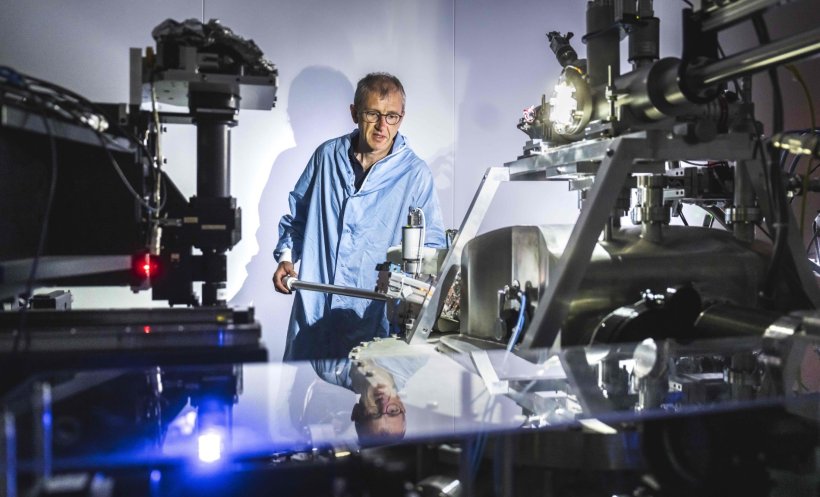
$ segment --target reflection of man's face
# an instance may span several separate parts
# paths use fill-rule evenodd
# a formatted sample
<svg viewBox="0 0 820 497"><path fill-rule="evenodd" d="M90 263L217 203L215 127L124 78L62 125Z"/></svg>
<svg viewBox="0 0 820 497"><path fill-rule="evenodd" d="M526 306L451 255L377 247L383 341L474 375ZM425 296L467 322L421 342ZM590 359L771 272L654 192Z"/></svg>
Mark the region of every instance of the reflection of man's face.
<svg viewBox="0 0 820 497"><path fill-rule="evenodd" d="M367 393L362 394L358 403L354 405L351 418L355 423L360 439L373 438L377 441L403 438L406 428L405 407L394 389L383 384L378 384L375 388L369 389Z"/></svg>

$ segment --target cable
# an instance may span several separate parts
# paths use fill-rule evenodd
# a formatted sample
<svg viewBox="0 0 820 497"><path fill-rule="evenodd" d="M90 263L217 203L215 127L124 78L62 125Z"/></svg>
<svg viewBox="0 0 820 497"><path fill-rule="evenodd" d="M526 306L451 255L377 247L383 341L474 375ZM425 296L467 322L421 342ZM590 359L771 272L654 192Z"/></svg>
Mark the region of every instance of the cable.
<svg viewBox="0 0 820 497"><path fill-rule="evenodd" d="M111 164L126 188L133 197L145 208L151 213L157 213L163 207L162 205L155 207L146 202L133 187L128 180L112 153L106 145L103 133L99 132L97 134L103 148Z"/></svg>
<svg viewBox="0 0 820 497"><path fill-rule="evenodd" d="M0 66L0 74L8 83L4 87L22 97L21 104L38 103L36 108L51 114L76 122L93 130L98 136L112 164L128 190L150 213L159 213L164 203L155 193L156 207L145 202L129 183L105 143L118 145L110 135L103 133L109 124L101 110L87 99L65 88L16 71L8 66ZM115 123L111 127L120 133L145 154L149 158L154 157L144 144L127 130ZM158 192L164 179L158 167L154 167L154 180Z"/></svg>
<svg viewBox="0 0 820 497"><path fill-rule="evenodd" d="M789 176L792 176L794 173L801 158L801 156L799 155L795 155L790 165L788 172Z"/></svg>
<svg viewBox="0 0 820 497"><path fill-rule="evenodd" d="M419 277L417 276L421 273L421 269L424 263L424 247L426 235L426 221L423 209L417 208L420 215L421 225L421 230L419 240L418 255L419 253L419 263L417 267L415 272L414 277ZM426 301L426 295L425 298Z"/></svg>
<svg viewBox="0 0 820 497"><path fill-rule="evenodd" d="M513 329L509 340L506 349L509 353L512 350L516 343L524 326L527 300L525 291L519 291L520 309L518 318L516 324Z"/></svg>
<svg viewBox="0 0 820 497"><path fill-rule="evenodd" d="M152 114L155 131L155 152L154 156L155 174L155 182L154 201L155 205L161 205L160 181L162 177L162 166L165 160L161 148L161 135L162 131L159 114L157 106L157 99L154 81L154 75L152 70L150 82Z"/></svg>
<svg viewBox="0 0 820 497"><path fill-rule="evenodd" d="M45 245L48 232L51 212L56 191L58 169L56 141L51 125L47 117L42 116L49 140L50 148L51 176L46 204L38 242L35 254L27 281L24 294L26 301L20 312L19 330L14 339L11 354L13 355L18 352L21 338L25 334L26 338L25 343L27 349L30 344L29 336L26 327L26 322L28 306L28 302L31 297L40 259L45 249Z"/></svg>
<svg viewBox="0 0 820 497"><path fill-rule="evenodd" d="M781 132L783 125L784 116L783 109L783 100L776 67L767 71L771 84L773 96L773 123L771 135ZM761 45L769 44L771 41L766 23L761 14L757 14L752 17L752 22L758 39Z"/></svg>
<svg viewBox="0 0 820 497"><path fill-rule="evenodd" d="M774 229L774 243L770 263L765 276L761 297L765 303L770 303L774 297L776 276L784 254L787 243L788 227L787 214L788 210L783 183L780 177L781 170L772 163L766 159L765 151L759 137L755 146L755 155L760 152L760 159L765 166L769 168L769 180L771 184L773 221L772 225Z"/></svg>
<svg viewBox="0 0 820 497"><path fill-rule="evenodd" d="M682 211L682 206L680 207L678 211L678 215L680 218L684 226L689 226L689 224L684 215Z"/></svg>
<svg viewBox="0 0 820 497"><path fill-rule="evenodd" d="M792 64L784 65L793 75L800 85L807 100L811 123L811 129L816 131L816 120L812 98L804 79L798 69ZM812 159L810 158L807 168L807 172L803 179L803 194L801 200L799 229L802 236L804 231L805 213L807 204L809 179L810 174L815 170L812 167Z"/></svg>

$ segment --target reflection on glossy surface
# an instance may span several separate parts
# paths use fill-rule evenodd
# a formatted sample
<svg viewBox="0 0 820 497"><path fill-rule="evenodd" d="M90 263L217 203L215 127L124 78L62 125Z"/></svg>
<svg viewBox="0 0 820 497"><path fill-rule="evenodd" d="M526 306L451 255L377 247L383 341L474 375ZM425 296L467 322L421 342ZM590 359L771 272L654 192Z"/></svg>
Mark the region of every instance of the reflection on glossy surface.
<svg viewBox="0 0 820 497"><path fill-rule="evenodd" d="M667 342L565 349L553 357L540 350L517 355L501 350L448 356L435 353L277 364L253 364L199 368L173 368L50 375L39 378L8 396L3 403L16 417L18 459L22 465L32 464L41 452L32 442L45 432L32 416L45 382L51 385L52 449L55 467L71 459L104 460L109 464L134 464L154 460L191 460L211 464L229 459L296 453L322 447L354 447L433 439L444 440L484 433L584 425L588 429L602 433L617 429L620 423L699 413L728 411L780 404L793 412L817 421L820 356L819 339L797 335L786 340L754 339L682 344Z"/></svg>

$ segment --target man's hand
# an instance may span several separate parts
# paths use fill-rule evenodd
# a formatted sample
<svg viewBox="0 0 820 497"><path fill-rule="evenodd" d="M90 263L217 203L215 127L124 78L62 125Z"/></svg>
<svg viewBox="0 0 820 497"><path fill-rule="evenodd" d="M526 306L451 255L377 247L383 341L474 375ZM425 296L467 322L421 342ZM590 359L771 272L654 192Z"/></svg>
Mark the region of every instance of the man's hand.
<svg viewBox="0 0 820 497"><path fill-rule="evenodd" d="M291 292L286 286L282 280L287 276L297 277L297 273L295 272L293 262L282 261L284 262L280 262L272 278L276 291L285 294L290 294Z"/></svg>

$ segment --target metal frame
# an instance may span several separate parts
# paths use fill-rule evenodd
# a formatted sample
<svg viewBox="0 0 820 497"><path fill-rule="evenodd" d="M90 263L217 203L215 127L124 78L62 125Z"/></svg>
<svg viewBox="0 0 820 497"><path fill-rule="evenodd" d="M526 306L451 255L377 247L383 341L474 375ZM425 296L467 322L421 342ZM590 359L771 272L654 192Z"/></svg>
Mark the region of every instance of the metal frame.
<svg viewBox="0 0 820 497"><path fill-rule="evenodd" d="M567 315L571 301L584 277L593 250L622 188L629 175L643 170L645 165L662 161L702 160L708 159L738 161L737 167L746 168L767 223L771 223L771 206L764 191L765 179L764 157L755 157L754 140L746 133L732 133L719 136L711 142L694 144L688 143L683 138L665 131L645 131L608 139L589 140L559 147L540 154L488 169L467 212L458 235L442 266L437 284L431 296L422 307L419 316L406 338L409 343L416 344L425 342L432 330L467 242L476 236L478 229L501 182L566 179L568 175L578 174L576 164L580 162L599 162L594 182L570 236L567 246L554 269L544 295L538 304L521 345L522 349L560 347L560 327ZM820 306L820 292L805 258L794 215L790 213L789 222L788 252L794 262L806 293L815 306Z"/></svg>

